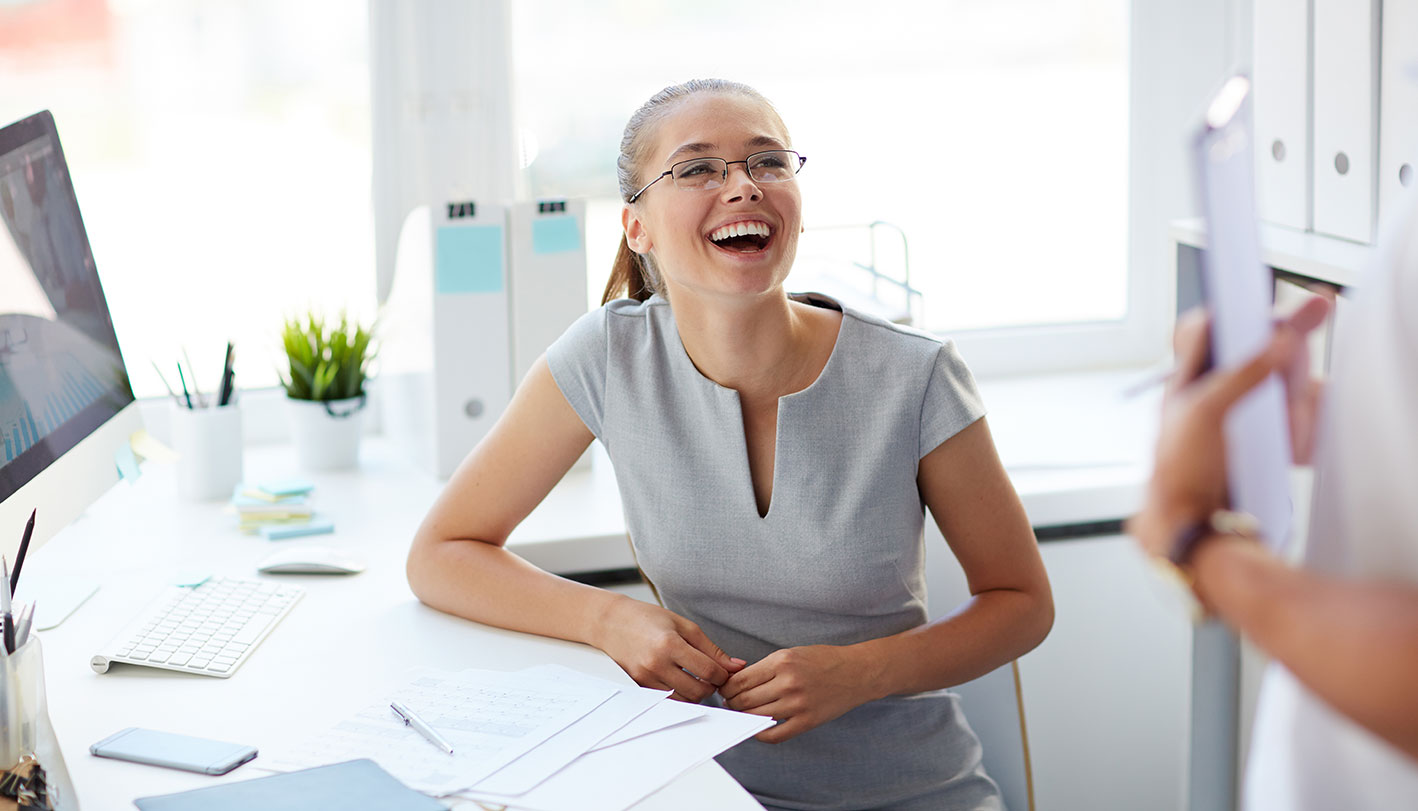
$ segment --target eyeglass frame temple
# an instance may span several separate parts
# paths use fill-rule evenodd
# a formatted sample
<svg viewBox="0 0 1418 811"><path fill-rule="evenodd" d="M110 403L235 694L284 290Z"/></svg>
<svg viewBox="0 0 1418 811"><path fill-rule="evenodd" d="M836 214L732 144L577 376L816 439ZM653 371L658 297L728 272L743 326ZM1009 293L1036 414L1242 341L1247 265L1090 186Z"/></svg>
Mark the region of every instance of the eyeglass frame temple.
<svg viewBox="0 0 1418 811"><path fill-rule="evenodd" d="M723 160L725 165L721 179L726 180L728 172L728 166L740 163L744 164L747 173L748 167L748 159L765 152L791 152L798 158L799 164L793 174L799 173L807 161L807 156L798 153L794 150L763 150L763 152L755 153L742 160L734 161L728 161L721 158L718 160ZM665 177L673 174L673 166L644 186L627 200L627 204L633 204L646 190ZM689 160L680 162L685 164Z"/></svg>

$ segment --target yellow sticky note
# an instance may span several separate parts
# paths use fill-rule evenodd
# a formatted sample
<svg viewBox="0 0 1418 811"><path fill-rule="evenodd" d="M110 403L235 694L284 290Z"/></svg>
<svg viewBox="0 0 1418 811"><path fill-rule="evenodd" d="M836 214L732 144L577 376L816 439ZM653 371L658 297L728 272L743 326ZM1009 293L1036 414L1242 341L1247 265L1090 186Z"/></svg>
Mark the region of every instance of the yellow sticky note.
<svg viewBox="0 0 1418 811"><path fill-rule="evenodd" d="M177 453L159 441L143 428L130 436L130 444L134 452L145 459L163 462L175 462L178 457Z"/></svg>

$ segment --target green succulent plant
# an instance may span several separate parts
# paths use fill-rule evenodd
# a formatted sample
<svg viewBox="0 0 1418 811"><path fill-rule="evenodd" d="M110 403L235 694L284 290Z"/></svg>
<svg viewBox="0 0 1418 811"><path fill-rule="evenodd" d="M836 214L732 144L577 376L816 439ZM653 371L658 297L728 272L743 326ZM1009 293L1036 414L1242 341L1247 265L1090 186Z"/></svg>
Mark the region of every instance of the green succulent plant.
<svg viewBox="0 0 1418 811"><path fill-rule="evenodd" d="M361 396L369 373L369 366L377 354L377 348L372 342L373 324L368 329L349 320L346 313L341 313L337 322L329 322L312 312L303 316L287 318L283 324L281 336L289 367L289 375L278 370L281 383L290 398L299 400L326 401L341 400Z"/></svg>

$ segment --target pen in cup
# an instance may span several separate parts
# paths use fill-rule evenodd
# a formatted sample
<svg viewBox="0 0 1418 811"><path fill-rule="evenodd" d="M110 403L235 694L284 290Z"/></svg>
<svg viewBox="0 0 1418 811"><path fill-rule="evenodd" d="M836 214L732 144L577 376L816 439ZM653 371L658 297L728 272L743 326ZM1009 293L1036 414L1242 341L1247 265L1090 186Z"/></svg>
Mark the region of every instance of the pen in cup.
<svg viewBox="0 0 1418 811"><path fill-rule="evenodd" d="M219 386L216 406L222 406L228 405L234 393L234 346L229 340L226 345L226 350L223 371Z"/></svg>
<svg viewBox="0 0 1418 811"><path fill-rule="evenodd" d="M405 705L397 701L392 701L390 707L406 726L410 726L431 743L450 755L454 754L452 745L439 735L436 731Z"/></svg>
<svg viewBox="0 0 1418 811"><path fill-rule="evenodd" d="M16 564L14 570L10 573L8 585L12 597L17 587L20 571L26 557L27 552L33 533L37 512L36 507L27 522L18 551Z"/></svg>
<svg viewBox="0 0 1418 811"><path fill-rule="evenodd" d="M182 400L172 388L158 366L155 361L151 361L154 369L165 388L176 403L180 406L182 405Z"/></svg>
<svg viewBox="0 0 1418 811"><path fill-rule="evenodd" d="M197 407L201 408L206 407L206 403L199 387L195 370L184 346L182 350L183 358L186 362L186 366L188 371L188 375L191 379L191 388L192 394L195 398Z"/></svg>
<svg viewBox="0 0 1418 811"><path fill-rule="evenodd" d="M192 398L187 386L185 377L183 373L180 361L177 365L179 378L182 388L187 408L192 410L193 406Z"/></svg>

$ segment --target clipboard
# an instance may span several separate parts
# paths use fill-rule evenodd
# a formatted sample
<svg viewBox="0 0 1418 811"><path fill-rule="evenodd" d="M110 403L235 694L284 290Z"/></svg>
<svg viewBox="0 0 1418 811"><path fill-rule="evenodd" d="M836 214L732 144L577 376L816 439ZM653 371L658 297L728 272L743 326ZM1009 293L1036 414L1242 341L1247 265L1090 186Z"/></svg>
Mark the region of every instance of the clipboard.
<svg viewBox="0 0 1418 811"><path fill-rule="evenodd" d="M134 804L143 811L246 811L251 808L266 811L305 811L316 808L340 809L344 811L447 811L446 806L405 786L371 760L360 759L238 782L231 782L179 793L135 799Z"/></svg>
<svg viewBox="0 0 1418 811"><path fill-rule="evenodd" d="M1217 368L1234 368L1256 356L1270 341L1274 328L1272 317L1274 283L1271 271L1262 263L1256 201L1250 80L1243 75L1230 78L1214 96L1193 139L1193 157L1208 243L1201 260L1201 289L1211 320L1211 363ZM1231 507L1257 517L1265 544L1278 553L1288 542L1293 521L1289 469L1292 460L1284 386L1278 374L1273 374L1233 406L1224 423L1228 485Z"/></svg>

